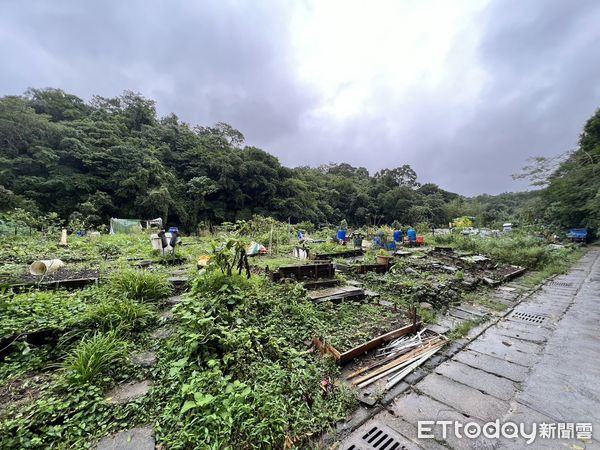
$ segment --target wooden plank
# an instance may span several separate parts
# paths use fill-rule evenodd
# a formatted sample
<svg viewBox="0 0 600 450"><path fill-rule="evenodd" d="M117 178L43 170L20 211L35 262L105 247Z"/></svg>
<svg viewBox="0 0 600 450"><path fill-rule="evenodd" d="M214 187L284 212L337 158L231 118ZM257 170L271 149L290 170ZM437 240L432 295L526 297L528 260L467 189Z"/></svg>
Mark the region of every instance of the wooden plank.
<svg viewBox="0 0 600 450"><path fill-rule="evenodd" d="M389 363L397 359L403 355L392 354L378 361L376 361L364 367L358 369L346 376L348 380L371 370ZM434 337L424 339L420 345L408 350L411 351L438 339L439 336L432 336Z"/></svg>
<svg viewBox="0 0 600 450"><path fill-rule="evenodd" d="M522 274L526 271L526 268L517 266L513 266L515 267L515 271L505 275L503 278L504 281L508 281Z"/></svg>
<svg viewBox="0 0 600 450"><path fill-rule="evenodd" d="M324 259L341 258L359 256L364 255L362 249L351 249L353 250L348 250L340 252L322 253L312 255L312 258L317 259Z"/></svg>
<svg viewBox="0 0 600 450"><path fill-rule="evenodd" d="M442 341L428 346L424 346L402 356L385 366L383 366L353 381L352 384L357 385L362 388L374 382L379 379L396 371L402 367L413 362L417 359L435 349L439 349L445 345L445 341Z"/></svg>
<svg viewBox="0 0 600 450"><path fill-rule="evenodd" d="M319 302L326 301L330 299L343 299L347 297L364 297L364 289L351 286L342 286L338 287L329 288L313 291L308 294L311 300Z"/></svg>
<svg viewBox="0 0 600 450"><path fill-rule="evenodd" d="M57 289L61 288L70 289L79 289L87 286L91 284L98 284L98 277L91 277L89 278L68 279L33 283L24 283L9 285L9 288L16 292L18 292L29 289Z"/></svg>
<svg viewBox="0 0 600 450"><path fill-rule="evenodd" d="M313 337L312 342L316 349L317 348L322 355L324 354L328 354L332 355L335 359L339 361L341 355L339 351L334 348L333 346L328 343L324 343L319 339L317 337Z"/></svg>
<svg viewBox="0 0 600 450"><path fill-rule="evenodd" d="M385 264L361 264L357 265L351 266L357 274L362 274L373 271L377 273L386 273L389 269L389 265Z"/></svg>
<svg viewBox="0 0 600 450"><path fill-rule="evenodd" d="M373 349L378 347L384 343L413 332L416 332L420 327L422 323L418 321L415 325L411 324L379 336L371 340L364 344L360 345L341 354L339 361L342 365L350 361L356 357Z"/></svg>

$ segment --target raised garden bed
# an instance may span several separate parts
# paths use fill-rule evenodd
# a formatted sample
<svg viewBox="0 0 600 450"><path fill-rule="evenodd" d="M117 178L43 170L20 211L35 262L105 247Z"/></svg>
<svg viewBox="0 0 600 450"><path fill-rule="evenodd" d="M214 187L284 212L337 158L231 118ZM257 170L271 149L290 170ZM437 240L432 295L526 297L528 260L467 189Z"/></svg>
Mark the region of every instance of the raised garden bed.
<svg viewBox="0 0 600 450"><path fill-rule="evenodd" d="M365 354L372 350L377 348L384 344L407 334L417 331L421 327L421 322L416 322L418 323L403 326L387 333L382 334L362 344L356 346L348 350L341 352L328 342L324 342L315 336L312 341L316 348L323 354L327 353L333 356L339 364L343 365L351 361L357 357Z"/></svg>
<svg viewBox="0 0 600 450"><path fill-rule="evenodd" d="M88 269L76 270L68 268L63 268L56 272L42 277L33 275L31 275L25 268L20 275L16 275L6 280L2 280L2 282L11 285L36 285L40 283L61 282L69 280L77 280L93 278L97 280L99 276L99 270L95 269Z"/></svg>
<svg viewBox="0 0 600 450"><path fill-rule="evenodd" d="M386 273L389 269L391 265L383 264L344 264L336 263L335 268L344 273L348 273L363 274L370 272L380 273L381 274Z"/></svg>
<svg viewBox="0 0 600 450"><path fill-rule="evenodd" d="M274 281L281 281L285 279L290 279L298 281L310 279L315 280L322 278L333 278L335 274L335 270L334 265L330 262L326 262L324 263L311 264L292 266L288 266L280 267L275 271L271 273L271 279Z"/></svg>
<svg viewBox="0 0 600 450"><path fill-rule="evenodd" d="M309 296L314 302L319 303L327 301L336 302L347 300L359 300L365 298L365 291L361 288L353 286L342 286L340 287L333 287L316 290L309 293Z"/></svg>
<svg viewBox="0 0 600 450"><path fill-rule="evenodd" d="M29 289L58 289L62 288L67 289L80 289L90 285L98 283L98 277L79 278L58 280L39 282L18 283L9 285L9 288L15 292L20 292Z"/></svg>
<svg viewBox="0 0 600 450"><path fill-rule="evenodd" d="M347 250L339 252L322 253L318 253L314 254L309 251L309 258L317 260L330 260L336 258L346 258L364 255L362 249L353 249L351 250Z"/></svg>

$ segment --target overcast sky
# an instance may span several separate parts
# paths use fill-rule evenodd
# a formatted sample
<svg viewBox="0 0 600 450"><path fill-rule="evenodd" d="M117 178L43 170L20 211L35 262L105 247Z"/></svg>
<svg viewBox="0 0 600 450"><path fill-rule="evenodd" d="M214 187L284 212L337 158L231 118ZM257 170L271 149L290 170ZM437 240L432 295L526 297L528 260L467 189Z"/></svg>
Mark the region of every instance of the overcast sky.
<svg viewBox="0 0 600 450"><path fill-rule="evenodd" d="M112 97L130 89L156 100L160 115L174 112L187 123L208 125L224 120L243 132L249 145L255 145L279 157L288 166L344 162L374 170L410 163L422 182L434 182L446 189L467 195L520 190L527 186L513 181L510 175L524 165L528 156L558 154L574 147L585 120L600 106L600 0L379 0L375 1L281 0L214 1L88 0L0 0L0 95L23 93L29 87L57 87L88 100L95 94Z"/></svg>

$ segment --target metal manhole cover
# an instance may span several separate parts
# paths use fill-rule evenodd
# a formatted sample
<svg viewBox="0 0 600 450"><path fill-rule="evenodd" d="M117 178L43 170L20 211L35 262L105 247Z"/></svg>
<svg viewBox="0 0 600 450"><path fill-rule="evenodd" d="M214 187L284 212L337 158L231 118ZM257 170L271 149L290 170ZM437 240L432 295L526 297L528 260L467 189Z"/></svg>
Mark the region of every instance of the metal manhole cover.
<svg viewBox="0 0 600 450"><path fill-rule="evenodd" d="M529 322L534 323L541 324L546 318L546 317L539 315L531 314L520 312L515 312L511 317L511 318Z"/></svg>
<svg viewBox="0 0 600 450"><path fill-rule="evenodd" d="M418 448L402 437L397 433L382 423L373 423L365 428L363 428L354 433L343 447L344 450L412 450Z"/></svg>
<svg viewBox="0 0 600 450"><path fill-rule="evenodd" d="M552 286L568 287L572 287L573 283L569 282L557 281L552 281L548 284Z"/></svg>

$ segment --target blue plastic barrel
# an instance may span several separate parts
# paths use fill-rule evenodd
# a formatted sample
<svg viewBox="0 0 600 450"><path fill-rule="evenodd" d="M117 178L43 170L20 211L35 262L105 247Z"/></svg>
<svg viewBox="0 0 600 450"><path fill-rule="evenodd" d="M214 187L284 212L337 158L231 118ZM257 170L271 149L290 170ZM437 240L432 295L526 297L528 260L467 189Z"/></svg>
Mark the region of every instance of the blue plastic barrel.
<svg viewBox="0 0 600 450"><path fill-rule="evenodd" d="M346 236L346 230L338 230L337 235L337 239L342 241L345 240Z"/></svg>
<svg viewBox="0 0 600 450"><path fill-rule="evenodd" d="M393 233L393 240L396 242L402 242L402 238L403 234L401 230L395 230Z"/></svg>
<svg viewBox="0 0 600 450"><path fill-rule="evenodd" d="M415 230L411 228L407 232L408 240L412 242L415 242L416 240L417 234Z"/></svg>

